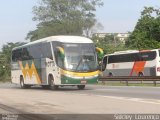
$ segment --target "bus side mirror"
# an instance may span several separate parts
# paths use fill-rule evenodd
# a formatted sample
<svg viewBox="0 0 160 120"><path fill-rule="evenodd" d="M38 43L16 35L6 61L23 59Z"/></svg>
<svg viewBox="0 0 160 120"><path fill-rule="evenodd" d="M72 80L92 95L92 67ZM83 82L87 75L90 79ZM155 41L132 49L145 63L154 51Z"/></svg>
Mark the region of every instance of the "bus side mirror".
<svg viewBox="0 0 160 120"><path fill-rule="evenodd" d="M61 47L56 47L58 50L58 54L62 60L63 58L64 60L64 49Z"/></svg>
<svg viewBox="0 0 160 120"><path fill-rule="evenodd" d="M103 49L102 49L98 47L96 47L97 55L98 53L98 58L102 59L104 55L104 53Z"/></svg>

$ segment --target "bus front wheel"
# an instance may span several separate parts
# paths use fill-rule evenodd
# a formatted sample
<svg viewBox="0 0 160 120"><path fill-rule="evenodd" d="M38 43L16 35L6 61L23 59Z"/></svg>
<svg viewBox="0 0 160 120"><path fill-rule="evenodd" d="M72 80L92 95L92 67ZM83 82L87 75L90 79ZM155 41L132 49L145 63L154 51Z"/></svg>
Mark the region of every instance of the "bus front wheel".
<svg viewBox="0 0 160 120"><path fill-rule="evenodd" d="M84 90L85 86L86 85L77 85L78 89L80 90Z"/></svg>
<svg viewBox="0 0 160 120"><path fill-rule="evenodd" d="M108 76L111 77L113 77L113 73L109 72Z"/></svg>
<svg viewBox="0 0 160 120"><path fill-rule="evenodd" d="M52 76L49 76L49 85L51 90L56 90L60 87L57 85L55 85L54 80Z"/></svg>

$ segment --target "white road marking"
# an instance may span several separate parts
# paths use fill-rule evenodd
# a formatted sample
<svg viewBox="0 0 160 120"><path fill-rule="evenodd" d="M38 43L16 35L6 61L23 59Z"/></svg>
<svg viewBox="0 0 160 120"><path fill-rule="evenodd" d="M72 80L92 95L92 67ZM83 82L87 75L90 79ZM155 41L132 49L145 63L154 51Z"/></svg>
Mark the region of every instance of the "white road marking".
<svg viewBox="0 0 160 120"><path fill-rule="evenodd" d="M119 91L119 89L94 89L94 91L107 91L105 90L110 91ZM93 90L92 89L92 91L93 91Z"/></svg>
<svg viewBox="0 0 160 120"><path fill-rule="evenodd" d="M80 93L82 94L77 93L79 94L75 93L71 93L69 94L73 94L85 96L94 96L106 98L111 99L115 99L125 101L129 101L140 102L145 103L149 104L147 103L152 104L156 104L160 105L160 100L152 99L147 99L137 98L123 97L109 96L100 95L88 94L84 94Z"/></svg>
<svg viewBox="0 0 160 120"><path fill-rule="evenodd" d="M155 99L148 99L136 98L122 97L108 96L98 95L99 97L103 97L108 98L121 100L125 100L137 102L147 103L154 104L160 104L160 101Z"/></svg>

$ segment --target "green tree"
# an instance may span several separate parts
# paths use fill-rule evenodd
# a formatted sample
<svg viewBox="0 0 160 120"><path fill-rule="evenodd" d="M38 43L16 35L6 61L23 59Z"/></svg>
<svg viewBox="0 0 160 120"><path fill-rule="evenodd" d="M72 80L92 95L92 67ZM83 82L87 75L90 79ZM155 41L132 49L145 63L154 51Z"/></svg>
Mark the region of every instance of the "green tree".
<svg viewBox="0 0 160 120"><path fill-rule="evenodd" d="M96 8L97 6L101 6L104 4L100 1L102 0L41 0L41 1L38 5L33 7L34 18L33 19L34 21L38 21L40 23L37 25L37 29L33 31L30 31L27 36L26 39L30 39L32 41L45 37L51 36L54 35L80 35L84 34L88 37L91 29L97 22L95 15Z"/></svg>
<svg viewBox="0 0 160 120"><path fill-rule="evenodd" d="M95 35L92 39L96 45L96 46L101 47L104 51L105 54L109 54L114 52L117 51L121 51L129 49L127 48L126 48L125 44L121 42L116 38L114 34L110 35L107 35L103 38L101 38L96 36Z"/></svg>
<svg viewBox="0 0 160 120"><path fill-rule="evenodd" d="M0 80L5 80L10 78L11 74L11 63L10 65L11 61L11 53L13 48L24 44L23 42L18 42L14 43L10 42L12 43L6 43L8 44L4 45L3 44L2 51L0 54Z"/></svg>
<svg viewBox="0 0 160 120"><path fill-rule="evenodd" d="M142 49L150 49L159 48L160 46L160 15L160 10L152 7L145 7L143 11L141 13L141 17L138 21L136 26L133 32L130 37L126 43L126 46L131 48Z"/></svg>

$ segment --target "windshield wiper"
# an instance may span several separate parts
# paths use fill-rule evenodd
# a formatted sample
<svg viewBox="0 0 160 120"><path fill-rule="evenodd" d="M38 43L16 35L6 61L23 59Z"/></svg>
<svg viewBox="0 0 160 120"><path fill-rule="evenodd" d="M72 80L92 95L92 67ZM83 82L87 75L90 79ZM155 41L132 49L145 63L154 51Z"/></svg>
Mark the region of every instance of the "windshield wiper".
<svg viewBox="0 0 160 120"><path fill-rule="evenodd" d="M76 72L79 67L83 59L83 55L82 54L80 61L79 60L78 64L76 68Z"/></svg>
<svg viewBox="0 0 160 120"><path fill-rule="evenodd" d="M89 60L88 62L86 58L85 57L87 56L82 55L82 56L79 62L78 63L77 68L76 66L76 71L77 71L81 63L83 62L83 70L85 70L84 67L86 64L88 67L88 71L92 69L91 68L89 64ZM84 60L86 61L83 61Z"/></svg>

